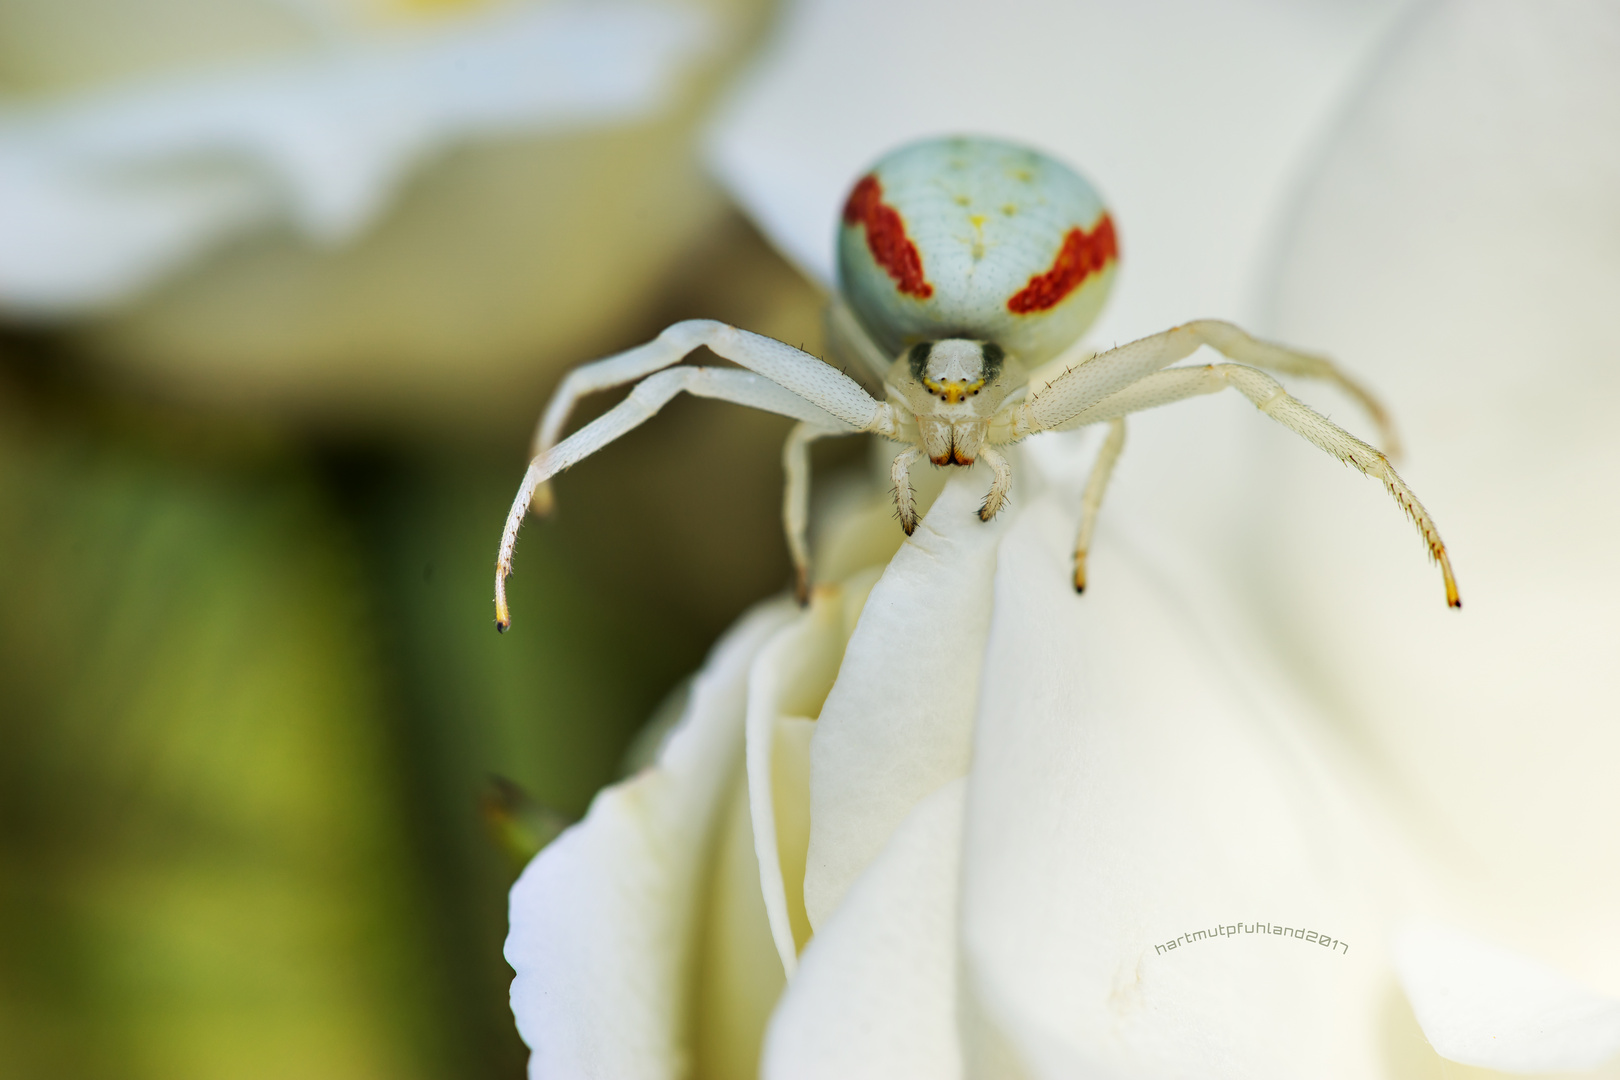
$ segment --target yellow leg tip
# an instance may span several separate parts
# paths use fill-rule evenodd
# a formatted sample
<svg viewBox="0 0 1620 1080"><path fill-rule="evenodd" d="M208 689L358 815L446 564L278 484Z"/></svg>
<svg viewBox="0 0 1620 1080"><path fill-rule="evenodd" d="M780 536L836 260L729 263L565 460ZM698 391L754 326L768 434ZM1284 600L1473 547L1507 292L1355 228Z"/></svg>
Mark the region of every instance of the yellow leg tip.
<svg viewBox="0 0 1620 1080"><path fill-rule="evenodd" d="M1445 550L1441 548L1436 555L1436 560L1439 564L1442 573L1445 586L1447 603L1448 607L1460 609L1461 605L1459 591Z"/></svg>

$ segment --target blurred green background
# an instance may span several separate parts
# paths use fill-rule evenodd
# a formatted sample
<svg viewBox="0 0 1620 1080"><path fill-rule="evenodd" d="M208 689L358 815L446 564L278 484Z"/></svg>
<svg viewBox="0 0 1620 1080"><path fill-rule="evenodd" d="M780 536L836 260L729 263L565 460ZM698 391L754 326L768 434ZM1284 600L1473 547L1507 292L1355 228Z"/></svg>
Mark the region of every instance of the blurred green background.
<svg viewBox="0 0 1620 1080"><path fill-rule="evenodd" d="M0 362L0 961L0 1075L26 1077L339 1077L520 1076L525 1055L506 1010L505 891L517 872L479 809L493 776L509 777L541 804L576 818L617 766L634 731L740 609L786 583L788 567L776 523L782 419L686 400L561 481L559 515L525 530L511 587L515 628L497 636L490 603L494 545L526 456L527 425L477 439L358 436L182 406L111 387L46 337L11 335ZM736 220L704 281L733 284L729 302L672 296L673 309L815 334L818 297Z"/></svg>
<svg viewBox="0 0 1620 1080"><path fill-rule="evenodd" d="M656 117L605 131L460 147L413 176L386 218L349 247L321 250L282 228L243 237L121 305L69 319L0 318L0 1076L26 1078L521 1077L526 1056L507 1011L506 890L519 869L486 805L503 777L547 810L576 819L620 765L634 732L740 610L789 580L778 524L782 419L687 399L559 481L557 518L526 528L511 581L514 630L494 633L491 600L494 550L541 405L569 365L641 341L678 317L713 316L818 349L821 297L723 201L696 165L695 134L712 97L767 24L765 4L708 3L732 22L732 38ZM174 39L141 39L92 0L56 5L10 0L0 13L0 104L124 76L193 59ZM644 267L603 312L558 303L551 273L611 272L631 241ZM324 311L309 296L363 296L371 322L438 320L421 349L391 351L346 304ZM656 252L639 237L592 231L593 215L626 216L657 234ZM544 219L562 190L571 231L555 234ZM192 51L236 57L241 41L228 35ZM148 15L185 22L185 3L148 4ZM503 221L529 222L502 256ZM534 307L502 323L502 295ZM449 289L481 271L497 284ZM636 184L596 184L605 170ZM421 296L452 298L424 314Z"/></svg>

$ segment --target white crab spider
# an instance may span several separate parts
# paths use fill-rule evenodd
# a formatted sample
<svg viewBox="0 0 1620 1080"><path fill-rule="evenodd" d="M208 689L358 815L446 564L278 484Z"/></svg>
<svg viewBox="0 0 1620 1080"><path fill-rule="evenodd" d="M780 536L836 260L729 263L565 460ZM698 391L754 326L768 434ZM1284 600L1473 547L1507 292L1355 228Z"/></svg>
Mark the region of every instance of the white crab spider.
<svg viewBox="0 0 1620 1080"><path fill-rule="evenodd" d="M571 371L547 407L536 435L535 454L506 521L496 565L497 627L510 626L504 588L518 531L527 509L550 510L549 479L645 421L680 391L742 404L798 419L785 447L784 521L801 601L810 582L806 537L810 441L827 436L870 432L904 445L891 470L900 525L910 535L918 522L908 470L924 454L936 465L989 464L994 476L979 516L988 521L1004 506L1013 479L1007 458L997 448L1035 433L1108 423L1108 432L1083 495L1075 558L1074 587L1083 591L1092 528L1131 413L1231 386L1263 412L1333 456L1382 482L1416 526L1443 575L1448 605L1461 606L1445 548L1431 517L1381 453L1293 398L1266 370L1332 380L1366 407L1392 449L1393 435L1378 403L1326 359L1253 338L1231 323L1201 319L1093 356L1074 349L1106 299L1119 254L1112 219L1089 184L1066 166L1031 150L988 139L954 138L918 142L887 155L857 182L846 203L838 243L841 302L834 306L829 328L887 392L880 402L849 377L801 349L718 322L694 319L673 325L647 344ZM563 441L557 440L580 396L636 381L628 399ZM702 345L744 369L674 366ZM1169 367L1207 344L1237 363Z"/></svg>

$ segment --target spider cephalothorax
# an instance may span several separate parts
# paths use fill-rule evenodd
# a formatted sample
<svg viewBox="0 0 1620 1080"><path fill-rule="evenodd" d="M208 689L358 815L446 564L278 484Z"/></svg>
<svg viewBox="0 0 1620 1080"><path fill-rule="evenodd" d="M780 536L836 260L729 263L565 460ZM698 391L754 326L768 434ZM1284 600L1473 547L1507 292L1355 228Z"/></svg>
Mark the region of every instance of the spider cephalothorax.
<svg viewBox="0 0 1620 1080"><path fill-rule="evenodd" d="M1431 518L1382 453L1294 399L1268 371L1329 380L1363 404L1391 448L1394 436L1379 404L1326 358L1256 339L1230 323L1200 319L1095 355L1078 345L1107 297L1120 256L1114 221L1090 184L1068 167L1036 151L991 139L957 138L916 142L881 159L853 185L838 230L839 295L828 323L848 353L884 386L886 401L876 400L854 380L806 352L709 319L677 323L645 345L572 371L549 403L536 436L536 452L507 520L496 564L497 627L509 626L504 589L517 533L528 507L550 508L549 478L643 422L680 391L718 398L797 418L783 455L787 474L783 516L802 600L811 580L805 537L810 441L835 435L869 432L903 445L891 467L897 516L908 535L918 522L908 469L925 454L935 465L989 464L993 478L979 515L987 521L1003 508L1012 482L1011 465L997 448L1036 433L1105 423L1109 428L1082 498L1074 567L1074 587L1083 591L1092 527L1124 439L1124 416L1197 395L1235 388L1267 415L1325 451L1382 482L1413 522L1442 571L1449 605L1461 605L1444 546ZM559 443L572 406L583 394L636 382L626 401ZM702 345L744 369L677 366ZM1206 345L1236 362L1172 367Z"/></svg>
<svg viewBox="0 0 1620 1080"><path fill-rule="evenodd" d="M996 343L953 338L914 344L891 368L885 380L892 393L915 416L922 450L935 465L973 465L985 442L989 421L1011 391L1025 383L1024 370Z"/></svg>

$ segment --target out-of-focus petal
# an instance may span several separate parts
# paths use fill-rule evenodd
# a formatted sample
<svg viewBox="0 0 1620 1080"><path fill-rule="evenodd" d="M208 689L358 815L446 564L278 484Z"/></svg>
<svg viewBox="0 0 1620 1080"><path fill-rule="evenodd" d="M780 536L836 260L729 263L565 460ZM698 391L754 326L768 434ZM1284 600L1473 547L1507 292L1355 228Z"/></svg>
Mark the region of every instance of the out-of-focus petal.
<svg viewBox="0 0 1620 1080"><path fill-rule="evenodd" d="M956 921L964 781L954 779L917 803L835 913L820 927L770 1024L762 1072L768 1080L891 1080L907 1077L947 1080L962 1075L962 1060L956 1026Z"/></svg>
<svg viewBox="0 0 1620 1080"><path fill-rule="evenodd" d="M698 10L634 0L605 3L522 4L467 19L455 29L340 44L311 55L232 72L191 76L98 94L68 103L13 108L0 114L0 301L13 315L59 315L116 302L235 233L283 220L324 243L347 239L372 221L415 164L448 145L481 137L525 135L626 122L658 111L684 69L713 45L714 23Z"/></svg>
<svg viewBox="0 0 1620 1080"><path fill-rule="evenodd" d="M1067 581L1074 522L1069 499L1053 496L1024 510L1000 547L964 835L962 915L964 1010L981 1024L969 1042L970 1072L987 1076L1365 1077L1379 1075L1379 1006L1391 985L1367 888L1366 841L1343 806L1332 762L1317 750L1311 715L1286 710L1282 694L1248 658L1227 609L1206 603L1171 549L1132 529L1115 513L1099 536L1093 566L1109 568L1078 598Z"/></svg>
<svg viewBox="0 0 1620 1080"><path fill-rule="evenodd" d="M773 936L785 973L794 973L798 952L811 933L804 902L805 854L811 829L809 787L811 733L819 727L813 723L840 668L851 622L865 598L870 575L850 589L835 585L817 587L805 615L782 628L756 656L749 679L746 762L755 851L760 869L761 889Z"/></svg>
<svg viewBox="0 0 1620 1080"><path fill-rule="evenodd" d="M1620 1000L1602 997L1572 979L1531 959L1442 924L1422 923L1403 928L1394 941L1393 955L1402 986L1426 1037L1442 1058L1514 1074L1594 1069L1620 1053Z"/></svg>
<svg viewBox="0 0 1620 1080"><path fill-rule="evenodd" d="M809 851L804 882L805 905L811 925L819 928L920 799L967 771L982 658L989 627L995 548L1007 518L986 525L976 515L988 479L979 472L951 481L872 590L821 714L811 746Z"/></svg>
<svg viewBox="0 0 1620 1080"><path fill-rule="evenodd" d="M1620 401L1620 70L1620 9L1603 2L1527 5L1490 0L1436 4L1392 53L1324 157L1276 267L1276 334L1329 351L1387 394L1409 442L1403 472L1435 515L1450 547L1465 607L1446 611L1437 578L1380 490L1296 450L1286 433L1260 431L1255 449L1251 577L1275 635L1319 699L1400 794L1454 881L1453 908L1430 912L1561 969L1608 997L1620 998L1620 859L1620 787L1614 780L1620 753L1620 622L1619 501Z"/></svg>
<svg viewBox="0 0 1620 1080"><path fill-rule="evenodd" d="M693 685L684 720L672 733L655 766L597 795L583 823L567 831L531 863L512 890L506 956L516 972L511 1003L521 1035L531 1048L530 1074L535 1077L597 1077L619 1080L684 1076L690 1063L689 1031L700 900L705 892L706 860L722 806L740 770L748 669L759 648L796 613L791 604L780 602L759 607L724 638Z"/></svg>
<svg viewBox="0 0 1620 1080"><path fill-rule="evenodd" d="M713 873L707 886L696 987L695 1054L687 1074L709 1080L756 1080L761 1048L769 1017L787 979L772 939L772 930L761 891L761 874L755 852L747 777L740 770L728 784Z"/></svg>

